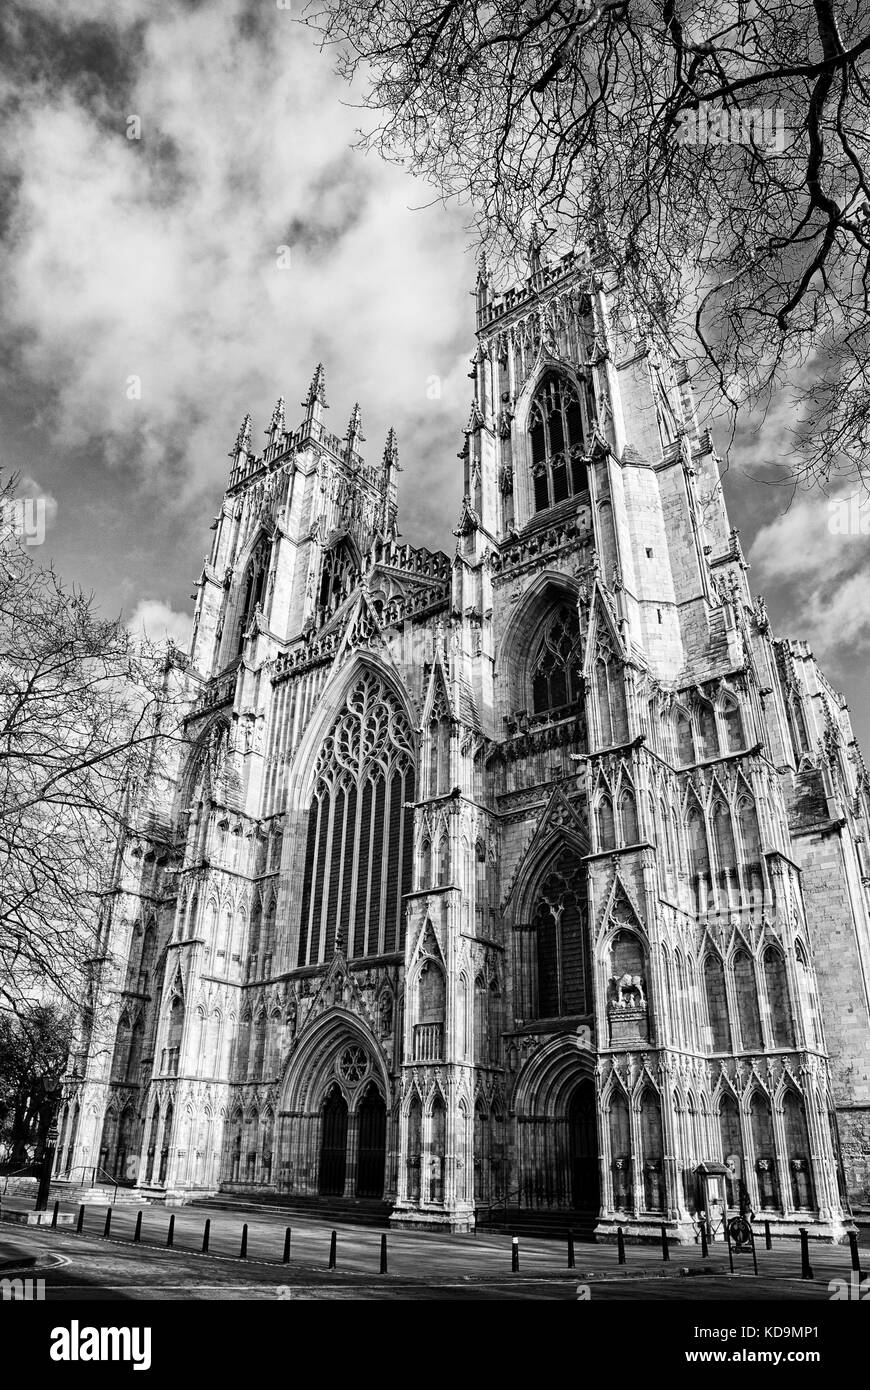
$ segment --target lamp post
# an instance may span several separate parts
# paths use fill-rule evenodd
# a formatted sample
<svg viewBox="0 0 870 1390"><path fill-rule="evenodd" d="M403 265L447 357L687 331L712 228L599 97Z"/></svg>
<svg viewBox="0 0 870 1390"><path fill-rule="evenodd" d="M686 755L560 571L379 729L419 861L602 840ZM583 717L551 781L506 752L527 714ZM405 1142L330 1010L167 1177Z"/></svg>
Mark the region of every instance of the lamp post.
<svg viewBox="0 0 870 1390"><path fill-rule="evenodd" d="M50 1118L39 1173L39 1184L35 1208L36 1212L47 1210L58 1135L56 1120L56 1113L62 1081L52 1078L44 1078L42 1082L46 1107L50 1107Z"/></svg>

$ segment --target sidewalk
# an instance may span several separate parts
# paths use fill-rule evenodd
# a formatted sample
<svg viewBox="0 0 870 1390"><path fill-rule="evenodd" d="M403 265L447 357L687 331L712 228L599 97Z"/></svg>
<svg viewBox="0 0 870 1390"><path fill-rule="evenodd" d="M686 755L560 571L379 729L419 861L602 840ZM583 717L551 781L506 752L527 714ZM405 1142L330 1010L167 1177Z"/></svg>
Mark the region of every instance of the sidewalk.
<svg viewBox="0 0 870 1390"><path fill-rule="evenodd" d="M237 1262L239 1267L268 1266L298 1273L327 1269L332 1231L336 1232L336 1268L349 1274L371 1275L379 1271L382 1232L374 1228L320 1221L316 1216L276 1213L237 1213L189 1208L141 1208L141 1252L165 1250L172 1217L174 1252ZM458 1235L390 1230L386 1235L390 1274L432 1278L490 1279L512 1271L511 1234L491 1231ZM677 1279L730 1275L727 1247L721 1241L711 1244L708 1257L703 1259L699 1245L669 1246L669 1260L664 1260L660 1245L626 1245L626 1265L619 1266L616 1246L575 1242L574 1253L575 1277L586 1280ZM569 1268L566 1238L519 1237L520 1273L542 1279L564 1278ZM763 1235L755 1247L760 1277L801 1281L801 1259L798 1241L775 1240L771 1251L765 1250ZM849 1246L810 1244L810 1259L815 1282L850 1276L851 1264ZM111 1210L109 1244L132 1245L140 1209L119 1205ZM88 1204L84 1213L82 1252L104 1237L107 1208ZM734 1275L753 1277L752 1254L734 1255ZM282 1265L286 1227L291 1229L289 1265ZM3 1208L27 1209L27 1200L7 1198ZM208 1257L201 1254L206 1220L209 1224ZM862 1248L862 1263L870 1274L870 1249ZM74 1227L64 1226L55 1235L74 1238ZM247 1228L245 1260L240 1258L244 1224ZM34 1228L51 1240L50 1228ZM23 1239L29 1228L17 1227ZM69 1203L60 1209L75 1210Z"/></svg>

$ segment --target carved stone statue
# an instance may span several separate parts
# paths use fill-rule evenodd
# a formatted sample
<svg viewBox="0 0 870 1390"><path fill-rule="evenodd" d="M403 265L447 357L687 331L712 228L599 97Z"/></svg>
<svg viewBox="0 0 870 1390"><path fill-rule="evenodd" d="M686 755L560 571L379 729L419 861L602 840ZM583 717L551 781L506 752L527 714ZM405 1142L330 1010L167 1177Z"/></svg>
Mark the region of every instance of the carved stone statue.
<svg viewBox="0 0 870 1390"><path fill-rule="evenodd" d="M643 985L643 976L636 974L625 973L620 976L611 976L611 983L614 993L614 1007L621 1008L644 1008L646 1003Z"/></svg>

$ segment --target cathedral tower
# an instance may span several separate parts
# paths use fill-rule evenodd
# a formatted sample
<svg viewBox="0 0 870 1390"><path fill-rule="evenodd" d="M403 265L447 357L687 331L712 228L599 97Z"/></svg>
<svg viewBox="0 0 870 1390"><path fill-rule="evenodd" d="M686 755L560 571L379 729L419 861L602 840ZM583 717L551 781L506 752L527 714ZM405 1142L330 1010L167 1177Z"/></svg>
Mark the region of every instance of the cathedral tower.
<svg viewBox="0 0 870 1390"><path fill-rule="evenodd" d="M401 544L396 527L397 440L391 430L378 462L366 463L358 404L342 437L327 430L324 370L318 366L294 431L279 400L258 454L247 416L232 450L229 481L198 583L191 652L171 657L171 679L183 693L188 749L132 810L122 839L93 1004L106 1026L84 1037L70 1082L56 1173L68 1182L90 1164L173 1200L221 1191L324 1206L382 1203L396 1224L464 1229L505 1210L597 1232L694 1238L700 1212L754 1210L779 1230L839 1237L850 1203L868 1203L870 1024L868 1020L867 775L843 705L803 644L775 641L726 510L713 441L697 424L687 373L650 342L621 339L608 319L607 277L581 255L547 266L533 246L526 281L498 294L482 261L477 278L473 395L462 444L463 491L453 556Z"/></svg>

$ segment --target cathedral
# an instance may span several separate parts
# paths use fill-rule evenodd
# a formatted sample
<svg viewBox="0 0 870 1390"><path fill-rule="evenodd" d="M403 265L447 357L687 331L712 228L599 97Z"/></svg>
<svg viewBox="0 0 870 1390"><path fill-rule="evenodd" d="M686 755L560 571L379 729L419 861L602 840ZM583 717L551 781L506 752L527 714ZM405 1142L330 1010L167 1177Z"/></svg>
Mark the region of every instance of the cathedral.
<svg viewBox="0 0 870 1390"><path fill-rule="evenodd" d="M258 1202L380 1208L394 1225L464 1231L500 1212L573 1224L598 1237L696 1239L701 1212L721 1234L723 1214L752 1213L776 1232L840 1240L853 1212L870 1207L870 781L846 709L803 641L775 637L727 513L714 441L698 423L688 372L651 341L621 335L608 314L607 274L578 252L547 264L533 244L526 279L500 292L479 263L472 402L460 456L465 481L453 555L403 543L397 525L398 444L392 430L377 461L364 458L359 405L342 438L326 427L326 374L318 366L296 424L279 399L259 452L245 417L198 582L190 649L166 655L167 702L183 711L178 752L132 795L112 868L98 953L59 1121L55 1184L114 1179L169 1203L232 1193Z"/></svg>

